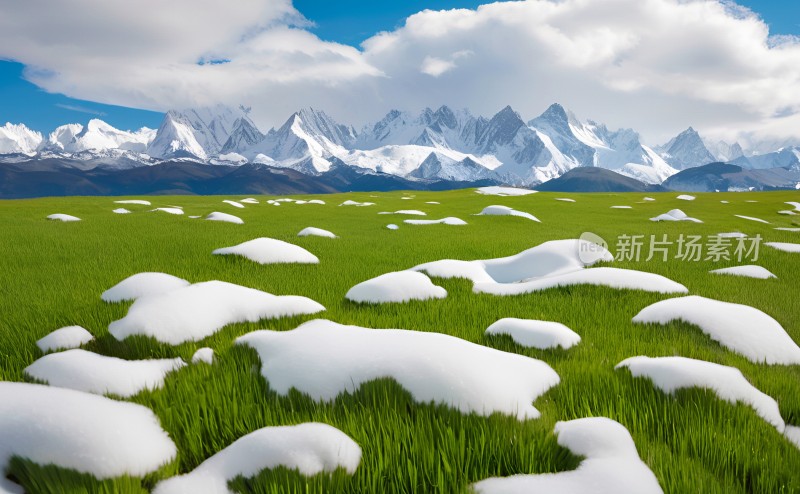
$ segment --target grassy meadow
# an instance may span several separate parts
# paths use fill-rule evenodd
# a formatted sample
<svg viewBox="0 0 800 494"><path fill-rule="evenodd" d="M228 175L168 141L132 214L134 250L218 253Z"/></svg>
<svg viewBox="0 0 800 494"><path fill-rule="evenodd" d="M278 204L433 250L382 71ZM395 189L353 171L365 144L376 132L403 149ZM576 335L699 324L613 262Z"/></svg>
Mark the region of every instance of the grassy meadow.
<svg viewBox="0 0 800 494"><path fill-rule="evenodd" d="M185 216L149 211L153 207L114 204L115 197L85 197L0 201L0 381L27 381L22 370L42 355L34 342L59 327L81 324L96 337L85 349L128 359L180 357L188 362L197 348L208 346L215 350L214 365L189 365L168 375L163 389L141 392L129 400L151 408L178 447L177 460L145 478L123 478L99 481L85 474L15 458L6 473L30 492L148 492L160 479L187 472L246 433L265 426L317 421L328 423L352 437L363 449L362 462L352 477L344 472L307 478L284 468L263 471L254 478L236 478L229 486L236 492L385 492L389 493L468 492L470 484L486 477L573 470L581 460L558 445L552 431L556 421L603 415L624 424L632 434L642 460L652 469L666 493L800 493L800 451L746 405L731 406L708 391L693 389L666 396L647 380L613 367L627 357L680 355L737 367L755 387L777 400L786 423L800 426L800 366L758 365L726 349L689 324L633 325L632 316L649 304L675 296L590 286L573 286L506 298L474 293L469 281L433 279L449 291L446 299L396 304L358 305L343 298L351 286L381 274L440 259L484 259L511 255L549 240L575 238L588 231L606 238L613 253L618 234L677 237L739 231L771 241L800 243L800 233L773 229L800 225L800 216L778 215L788 201L800 201L800 192L696 194L696 201L676 200L677 193L649 194L657 200L643 203L643 194L539 193L523 197L482 196L472 191L364 193L291 197L326 200L327 205L266 204L266 197L242 210L221 202L245 196L146 197L155 207L182 205ZM257 352L231 343L236 337L257 329L288 330L315 317L372 328L396 328L445 333L483 345L544 360L560 374L561 382L534 403L543 416L527 421L497 414L490 417L463 414L442 405L417 403L390 378L374 381L329 403L317 402L296 391L280 397L260 375ZM319 302L328 310L317 315L230 325L201 341L172 346L139 336L119 342L107 332L108 324L124 316L130 303L102 303L99 294L126 277L144 271L160 271L193 281L221 280L277 294L303 295ZM709 274L708 270L741 264L734 261L643 260L613 262L614 266L658 273L685 285L691 294L754 306L778 320L795 341L800 342L800 256L761 246L757 262L779 278L766 280ZM558 321L580 334L583 341L569 350L537 350L516 345L509 337L484 337L485 328L503 316ZM306 248L320 259L319 265L259 265L240 257L211 255L212 250L264 236L284 240ZM421 209L430 220L454 215L468 222L468 226L403 225L408 216L376 214L401 209ZM516 217L472 216L494 203L534 214L542 223ZM676 208L705 222L652 222L648 219ZM244 226L189 218L222 211L243 218ZM296 237L307 225L332 231L340 238ZM81 222L65 223L44 219L55 212L80 216ZM345 199L376 202L370 207L338 207ZM763 218L770 225L737 218L735 214ZM112 214L115 207L129 208L134 214ZM557 196L573 198L575 203L556 201ZM391 222L401 226L396 232L385 228ZM612 205L631 205L632 209L611 209Z"/></svg>

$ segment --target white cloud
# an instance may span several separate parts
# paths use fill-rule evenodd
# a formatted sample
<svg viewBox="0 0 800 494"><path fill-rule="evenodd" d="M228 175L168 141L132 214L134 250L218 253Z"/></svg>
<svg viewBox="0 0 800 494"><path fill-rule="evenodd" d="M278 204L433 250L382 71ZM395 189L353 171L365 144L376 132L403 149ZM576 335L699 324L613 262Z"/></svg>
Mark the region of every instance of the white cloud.
<svg viewBox="0 0 800 494"><path fill-rule="evenodd" d="M354 123L380 117L390 108L416 109L445 103L490 115L509 103L529 119L557 100L581 116L640 130L651 144L660 142L691 124L710 137L800 138L800 41L794 37L770 37L766 26L755 14L727 0L536 0L487 4L475 10L424 11L409 17L401 28L371 37L358 49L321 40L304 29L305 21L288 0L193 0L118 2L79 0L73 2L0 0L0 56L26 63L28 79L48 90L94 101L162 110L172 107L220 102L252 104L258 123L280 124L292 110L309 105L324 108L337 118ZM197 65L199 60L231 60L223 64Z"/></svg>

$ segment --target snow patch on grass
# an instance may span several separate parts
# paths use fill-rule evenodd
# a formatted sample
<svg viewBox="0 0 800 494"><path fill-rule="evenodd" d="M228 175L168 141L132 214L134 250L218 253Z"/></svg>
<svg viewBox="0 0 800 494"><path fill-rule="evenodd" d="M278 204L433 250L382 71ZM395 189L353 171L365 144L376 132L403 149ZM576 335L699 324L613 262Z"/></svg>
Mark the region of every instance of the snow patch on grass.
<svg viewBox="0 0 800 494"><path fill-rule="evenodd" d="M325 310L323 306L309 298L298 296L278 296L257 290L221 281L210 281L195 284L160 294L141 297L132 304L125 317L110 324L109 331L116 339L121 340L132 335L150 336L161 342L175 345L188 341L198 341L214 333L228 324L240 322L256 322L260 320L315 313Z"/></svg>
<svg viewBox="0 0 800 494"><path fill-rule="evenodd" d="M625 427L617 422L604 417L592 417L568 421L557 422L554 431L558 438L558 443L576 455L585 457L576 470L555 473L520 475L485 479L473 485L476 492L482 494L524 494L536 492L566 494L605 493L612 494L663 494L656 477L645 463L641 461L631 435Z"/></svg>
<svg viewBox="0 0 800 494"><path fill-rule="evenodd" d="M616 209L632 209L632 206L622 205L614 205L616 206L612 206L609 208Z"/></svg>
<svg viewBox="0 0 800 494"><path fill-rule="evenodd" d="M124 360L119 358L105 356L79 349L73 349L62 352L49 354L37 360L25 369L25 374L54 386L97 394L113 394L125 397L130 397L145 389L156 389L162 387L166 374L187 365L179 358L154 360Z"/></svg>
<svg viewBox="0 0 800 494"><path fill-rule="evenodd" d="M323 229L312 227L308 227L301 230L297 235L301 237L310 236L314 236L332 238L337 238L337 236L331 232Z"/></svg>
<svg viewBox="0 0 800 494"><path fill-rule="evenodd" d="M205 220L225 222L236 224L244 224L244 221L240 218L234 215L229 214L220 212L212 212L206 216Z"/></svg>
<svg viewBox="0 0 800 494"><path fill-rule="evenodd" d="M400 272L391 272L363 282L356 285L349 290L345 296L349 300L360 303L381 303L404 302L415 300L440 299L447 297L447 292L444 288L434 285L426 275L420 272L410 271L402 271Z"/></svg>
<svg viewBox="0 0 800 494"><path fill-rule="evenodd" d="M184 211L180 208L176 207L164 207L160 208L156 208L151 211L152 212L159 212L157 211L163 212L174 215L183 215Z"/></svg>
<svg viewBox="0 0 800 494"><path fill-rule="evenodd" d="M736 214L738 215L734 215L734 216L739 218L761 223L768 224L769 224L769 222L765 220L753 217L741 215Z"/></svg>
<svg viewBox="0 0 800 494"><path fill-rule="evenodd" d="M77 348L86 343L94 339L92 334L84 328L80 326L75 325L60 328L54 331L37 341L36 344L41 351L45 353L55 350Z"/></svg>
<svg viewBox="0 0 800 494"><path fill-rule="evenodd" d="M66 222L70 222L81 221L81 219L77 217L67 214L58 213L47 216L47 219L52 220Z"/></svg>
<svg viewBox="0 0 800 494"><path fill-rule="evenodd" d="M578 344L581 339L579 335L566 326L557 322L511 318L504 318L497 321L488 327L485 334L490 335L505 334L510 336L517 343L523 346L544 349L559 347L566 349Z"/></svg>
<svg viewBox="0 0 800 494"><path fill-rule="evenodd" d="M555 198L555 200L565 202L569 202L573 203L577 202L573 199L569 198Z"/></svg>
<svg viewBox="0 0 800 494"><path fill-rule="evenodd" d="M484 195L507 196L523 196L536 193L539 191L520 188L496 186L488 186L486 187L481 187L476 189L476 193Z"/></svg>
<svg viewBox="0 0 800 494"><path fill-rule="evenodd" d="M776 278L776 276L768 270L760 266L754 265L746 265L742 266L737 266L708 271L711 273L732 275L760 279Z"/></svg>
<svg viewBox="0 0 800 494"><path fill-rule="evenodd" d="M755 363L780 364L800 364L800 349L777 321L758 309L744 305L719 301L698 296L689 296L660 301L645 308L633 318L633 323L649 323L666 324L678 320L697 326L712 339L729 349L742 355Z"/></svg>
<svg viewBox="0 0 800 494"><path fill-rule="evenodd" d="M231 200L224 200L221 202L228 204L237 208L244 208L245 206L239 202Z"/></svg>
<svg viewBox="0 0 800 494"><path fill-rule="evenodd" d="M746 238L748 235L744 233L738 232L726 232L722 233L719 233L715 236L722 238Z"/></svg>
<svg viewBox="0 0 800 494"><path fill-rule="evenodd" d="M399 228L399 226L395 224L389 224L385 227L388 229L393 230L398 230Z"/></svg>
<svg viewBox="0 0 800 494"><path fill-rule="evenodd" d="M193 355L191 361L193 364L200 363L213 364L214 353L213 349L208 347L204 347L197 350Z"/></svg>
<svg viewBox="0 0 800 494"><path fill-rule="evenodd" d="M768 242L764 244L778 250L791 253L800 253L800 244L794 243L772 242Z"/></svg>
<svg viewBox="0 0 800 494"><path fill-rule="evenodd" d="M119 204L130 204L143 205L150 206L152 202L145 200L117 200L113 202Z"/></svg>
<svg viewBox="0 0 800 494"><path fill-rule="evenodd" d="M690 217L683 212L679 209L674 209L666 213L649 219L654 222L665 221L688 221L698 223L702 223L702 221L698 219Z"/></svg>
<svg viewBox="0 0 800 494"><path fill-rule="evenodd" d="M359 207L370 206L374 205L376 203L370 202L359 202L351 200L347 200L340 204L340 206L355 206Z"/></svg>
<svg viewBox="0 0 800 494"><path fill-rule="evenodd" d="M316 400L329 401L344 392L354 392L364 383L381 378L393 378L420 403L443 403L466 413L475 413L485 416L498 412L516 417L521 420L539 417L540 413L532 404L535 399L560 382L557 373L544 362L524 356L493 349L444 334L396 329L374 329L341 325L327 320L313 320L289 331L257 331L238 338L236 342L256 349L262 364L261 372L272 390L284 396L294 388Z"/></svg>
<svg viewBox="0 0 800 494"><path fill-rule="evenodd" d="M696 199L696 197L695 196L687 195L680 195L676 197L676 199L688 201L692 201Z"/></svg>
<svg viewBox="0 0 800 494"><path fill-rule="evenodd" d="M304 248L290 243L275 239L262 237L239 244L235 246L216 249L211 253L215 255L238 255L260 264L291 263L314 264L319 263L319 259Z"/></svg>
<svg viewBox="0 0 800 494"><path fill-rule="evenodd" d="M119 208L112 210L113 213L118 214L130 214L131 212L130 210L123 208Z"/></svg>
<svg viewBox="0 0 800 494"><path fill-rule="evenodd" d="M442 224L456 226L468 225L466 222L456 217L448 217L443 219L433 220L417 220L413 219L405 220L404 223L414 225L421 225Z"/></svg>
<svg viewBox="0 0 800 494"><path fill-rule="evenodd" d="M492 205L485 208L479 213L476 215L493 216L495 215L500 216L514 216L526 218L539 223L541 221L530 213L518 211L509 207L500 205Z"/></svg>
<svg viewBox="0 0 800 494"><path fill-rule="evenodd" d="M127 300L133 300L146 295L156 295L174 290L180 288L188 286L190 283L185 280L165 273L155 272L144 272L129 276L101 294L101 299L106 302L119 302Z"/></svg>

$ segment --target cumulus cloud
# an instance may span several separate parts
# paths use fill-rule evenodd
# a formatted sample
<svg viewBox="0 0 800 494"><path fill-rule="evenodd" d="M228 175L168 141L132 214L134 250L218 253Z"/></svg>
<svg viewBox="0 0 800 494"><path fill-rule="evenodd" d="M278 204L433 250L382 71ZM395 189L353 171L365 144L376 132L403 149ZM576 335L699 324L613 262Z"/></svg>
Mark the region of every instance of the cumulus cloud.
<svg viewBox="0 0 800 494"><path fill-rule="evenodd" d="M275 125L300 106L317 106L348 123L378 118L390 108L413 109L445 103L488 115L509 104L529 119L557 100L580 116L639 130L650 144L659 143L691 124L709 137L783 140L800 138L800 40L794 37L770 37L766 24L751 11L729 0L541 0L490 3L473 10L423 11L408 18L402 27L367 38L359 49L321 40L306 29L307 22L288 0L244 0L232 3L221 0L141 0L133 2L29 0L25 2L0 1L0 56L27 64L27 78L47 90L94 101L161 110L171 107L217 103L252 105L257 123ZM197 64L204 60L227 60L222 64Z"/></svg>

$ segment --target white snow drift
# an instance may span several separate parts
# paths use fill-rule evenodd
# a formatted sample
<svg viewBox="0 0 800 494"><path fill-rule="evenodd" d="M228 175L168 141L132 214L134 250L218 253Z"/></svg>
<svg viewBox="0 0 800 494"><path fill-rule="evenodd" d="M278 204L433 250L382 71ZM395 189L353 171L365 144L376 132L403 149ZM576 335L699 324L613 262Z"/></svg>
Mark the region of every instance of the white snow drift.
<svg viewBox="0 0 800 494"><path fill-rule="evenodd" d="M259 202L257 199L253 198L246 198L239 201L240 203L251 204L258 204Z"/></svg>
<svg viewBox="0 0 800 494"><path fill-rule="evenodd" d="M151 211L156 212L158 211L167 213L175 215L183 215L184 211L180 208L176 207L164 207L160 208L156 208Z"/></svg>
<svg viewBox="0 0 800 494"><path fill-rule="evenodd" d="M698 219L687 216L684 212L679 209L673 209L673 210L650 219L652 221L658 222L659 221L688 221L698 223L702 223L702 221Z"/></svg>
<svg viewBox="0 0 800 494"><path fill-rule="evenodd" d="M555 200L565 202L569 202L573 203L577 202L573 199L569 198L555 198Z"/></svg>
<svg viewBox="0 0 800 494"><path fill-rule="evenodd" d="M610 208L615 209L632 209L632 206L626 205L615 205L610 207Z"/></svg>
<svg viewBox="0 0 800 494"><path fill-rule="evenodd" d="M741 402L751 406L759 416L783 433L785 426L776 401L750 384L741 372L736 368L705 361L681 357L664 357L652 358L645 356L635 356L622 361L615 368L627 367L634 377L647 377L660 389L669 395L680 389L695 387L712 390L721 399L733 404Z"/></svg>
<svg viewBox="0 0 800 494"><path fill-rule="evenodd" d="M433 220L420 220L414 219L404 220L404 223L414 225L422 225L441 224L454 226L458 226L467 225L467 223L459 218L455 217L448 217L443 219Z"/></svg>
<svg viewBox="0 0 800 494"><path fill-rule="evenodd" d="M400 271L387 273L358 284L351 288L345 296L349 300L361 303L379 303L404 302L415 300L440 299L447 297L447 292L444 288L434 285L428 276L420 272L410 271Z"/></svg>
<svg viewBox="0 0 800 494"><path fill-rule="evenodd" d="M476 192L483 195L508 196L522 196L537 193L537 191L528 189L497 186L488 186L476 189Z"/></svg>
<svg viewBox="0 0 800 494"><path fill-rule="evenodd" d="M262 237L239 244L235 246L216 249L211 253L215 255L238 255L260 264L289 263L316 264L319 263L319 259L314 255L302 247L279 240L270 238Z"/></svg>
<svg viewBox="0 0 800 494"><path fill-rule="evenodd" d="M399 229L398 225L394 224L389 224L385 227L388 229L393 230L397 230Z"/></svg>
<svg viewBox="0 0 800 494"><path fill-rule="evenodd" d="M165 273L155 272L143 272L131 276L121 281L101 294L101 299L106 302L118 302L128 300L133 300L146 295L155 295L171 291L180 288L188 286L190 283L185 280Z"/></svg>
<svg viewBox="0 0 800 494"><path fill-rule="evenodd" d="M676 197L676 199L688 201L692 201L696 199L696 197L695 196L687 195L680 195Z"/></svg>
<svg viewBox="0 0 800 494"><path fill-rule="evenodd" d="M660 301L645 308L633 318L633 322L667 324L672 321L679 320L697 326L705 333L723 346L746 357L755 363L780 364L800 364L800 349L777 321L758 309L744 305L719 301L698 296L689 296Z"/></svg>
<svg viewBox="0 0 800 494"><path fill-rule="evenodd" d="M776 278L775 275L765 268L755 265L745 265L743 266L737 266L726 268L711 270L710 273L719 274L723 274L760 279Z"/></svg>
<svg viewBox="0 0 800 494"><path fill-rule="evenodd" d="M232 494L227 487L228 482L238 476L253 477L263 470L280 466L297 470L306 477L342 468L350 474L354 473L360 462L362 452L360 447L348 436L339 430L327 424L310 422L292 426L266 427L247 434L206 460L190 473L163 480L153 489L153 494Z"/></svg>
<svg viewBox="0 0 800 494"><path fill-rule="evenodd" d="M746 238L748 235L744 233L738 232L723 232L725 233L720 233L716 234L717 237L724 238Z"/></svg>
<svg viewBox="0 0 800 494"><path fill-rule="evenodd" d="M236 201L230 200L224 200L221 202L228 204L237 208L243 208L246 207L242 204Z"/></svg>
<svg viewBox="0 0 800 494"><path fill-rule="evenodd" d="M768 242L764 244L778 250L791 253L800 253L800 244L794 243L772 242Z"/></svg>
<svg viewBox="0 0 800 494"><path fill-rule="evenodd" d="M114 203L121 204L130 204L143 205L150 206L152 202L145 200L116 200L118 201L114 201Z"/></svg>
<svg viewBox="0 0 800 494"><path fill-rule="evenodd" d="M775 230L785 231L794 232L800 232L800 228L784 227L776 227Z"/></svg>
<svg viewBox="0 0 800 494"><path fill-rule="evenodd" d="M221 281L209 281L195 284L160 294L141 297L133 303L125 317L110 324L109 331L118 341L135 334L150 336L162 342L175 345L188 341L198 341L214 333L228 324L239 322L256 322L260 320L314 313L326 310L323 306L309 298L298 296L277 296L261 291Z"/></svg>
<svg viewBox="0 0 800 494"><path fill-rule="evenodd" d="M36 343L40 350L45 353L53 350L78 348L82 345L87 343L93 339L93 335L84 328L76 325L72 326L63 327L54 331L37 341Z"/></svg>
<svg viewBox="0 0 800 494"><path fill-rule="evenodd" d="M387 214L412 215L415 216L424 216L428 215L424 212L419 210L399 210L391 213L384 213Z"/></svg>
<svg viewBox="0 0 800 494"><path fill-rule="evenodd" d="M220 212L212 212L206 216L205 220L225 222L236 224L244 224L244 222L241 218L234 215L229 214Z"/></svg>
<svg viewBox="0 0 800 494"><path fill-rule="evenodd" d="M113 213L118 214L130 214L131 212L130 210L123 208L119 208L112 210Z"/></svg>
<svg viewBox="0 0 800 494"><path fill-rule="evenodd" d="M529 213L525 212L518 211L509 207L500 205L492 205L485 208L479 213L476 215L488 215L511 216L523 217L536 222L540 222L540 220L534 216Z"/></svg>
<svg viewBox="0 0 800 494"><path fill-rule="evenodd" d="M535 399L560 381L557 373L544 362L517 354L503 352L444 334L393 329L373 329L343 325L323 320L313 320L289 331L257 331L238 338L235 343L251 346L258 352L262 363L261 371L273 391L285 395L293 388L309 395L315 400L330 401L343 392L353 392L366 382L381 378L393 378L420 403L434 402L446 404L466 413L477 413L484 416L499 412L523 419L537 418L541 413L531 404Z"/></svg>
<svg viewBox="0 0 800 494"><path fill-rule="evenodd" d="M10 458L17 456L42 465L51 464L93 475L100 480L124 475L141 476L154 471L176 457L176 447L161 427L154 413L146 407L77 391L27 383L0 382L0 492L21 493L21 488L4 477Z"/></svg>
<svg viewBox="0 0 800 494"><path fill-rule="evenodd" d="M736 214L738 215L734 215L734 216L739 218L761 223L768 224L769 224L769 222L765 220L753 217L741 215Z"/></svg>
<svg viewBox="0 0 800 494"><path fill-rule="evenodd" d="M181 358L153 360L128 360L105 356L79 349L72 349L67 351L49 354L37 360L25 369L25 374L54 386L73 389L96 394L113 394L129 398L144 389L156 389L162 387L166 374L185 365Z"/></svg>
<svg viewBox="0 0 800 494"><path fill-rule="evenodd" d="M594 493L601 494L663 494L662 490L655 476L645 463L641 461L631 435L625 427L617 422L604 417L592 417L557 423L554 430L558 437L558 443L576 455L585 457L576 470L554 473L528 475L524 474L486 479L472 485L479 494L523 494L532 493L577 494Z"/></svg>
<svg viewBox="0 0 800 494"><path fill-rule="evenodd" d="M47 219L65 222L70 222L81 221L81 219L77 217L67 214L58 213L47 216Z"/></svg>
<svg viewBox="0 0 800 494"><path fill-rule="evenodd" d="M557 322L511 318L504 318L497 321L488 327L485 334L489 335L504 334L509 335L517 343L524 346L542 349L547 349L557 347L567 349L579 343L581 339L579 335L566 326Z"/></svg>
<svg viewBox="0 0 800 494"><path fill-rule="evenodd" d="M338 238L335 234L329 231L323 229L312 227L308 227L301 230L297 235L301 237L310 236L314 236L332 238Z"/></svg>
<svg viewBox="0 0 800 494"><path fill-rule="evenodd" d="M359 202L351 200L347 200L340 204L340 206L360 206L358 207L371 206L375 204L376 203L368 202Z"/></svg>
<svg viewBox="0 0 800 494"><path fill-rule="evenodd" d="M208 347L204 347L197 350L193 355L191 361L193 363L201 363L211 364L213 363L214 353L213 349Z"/></svg>

